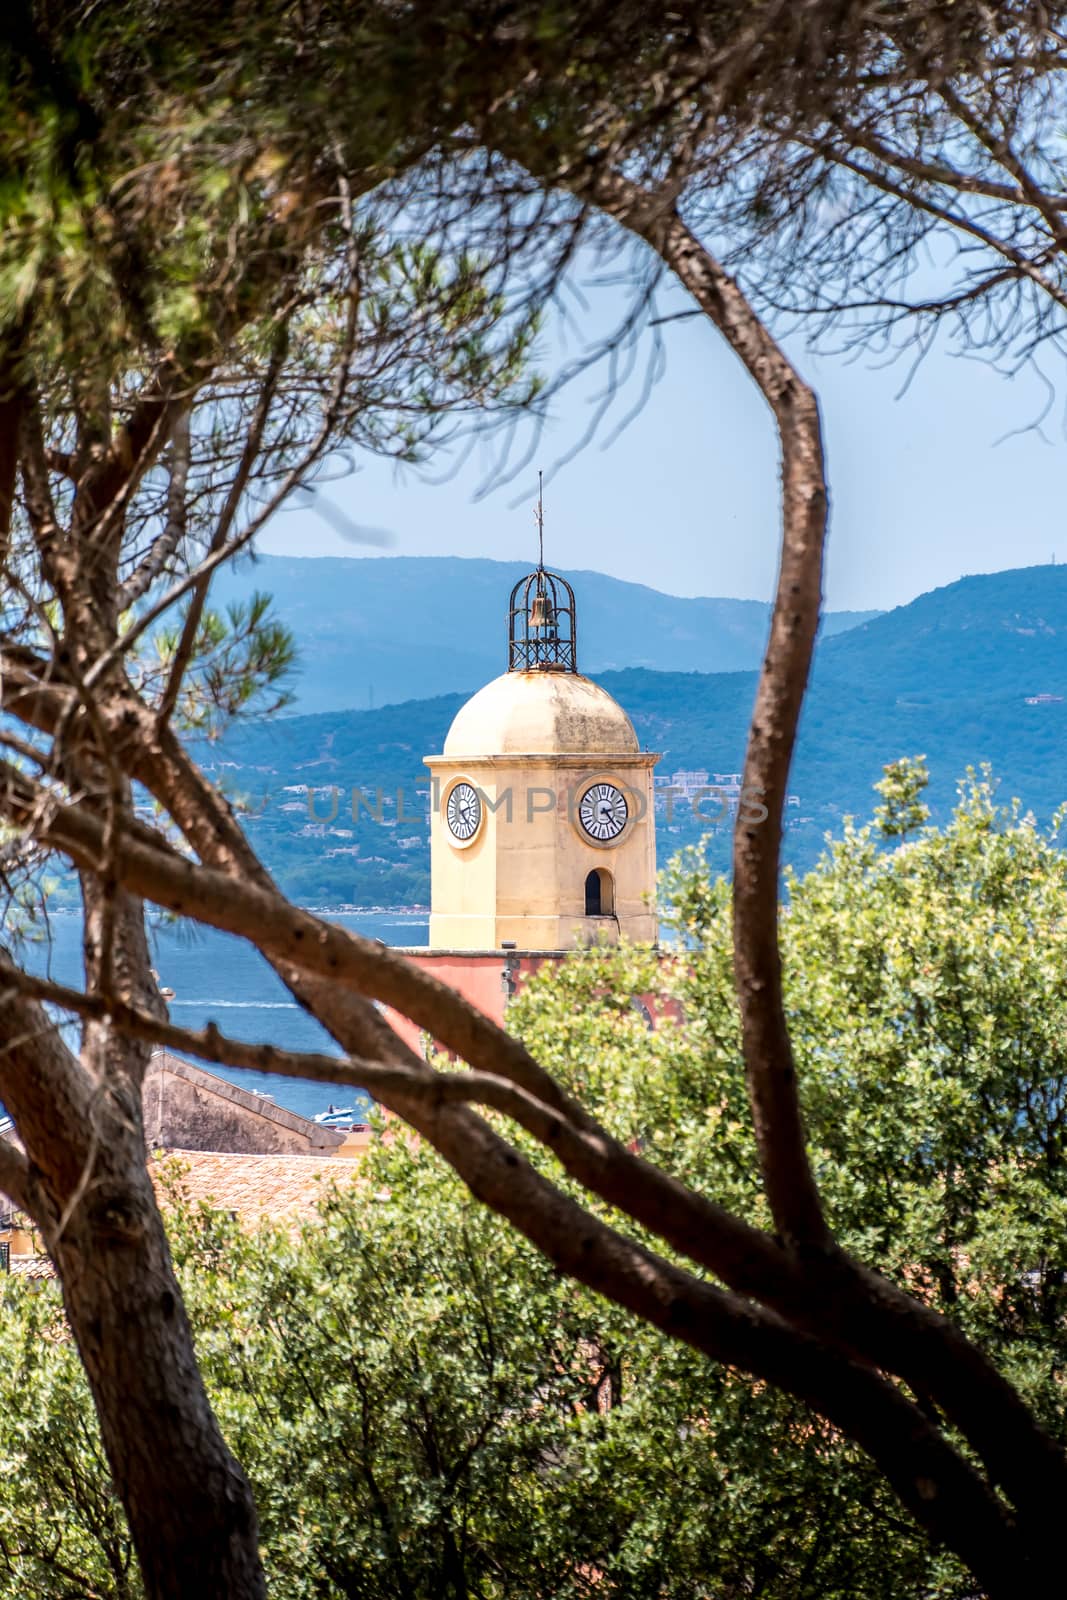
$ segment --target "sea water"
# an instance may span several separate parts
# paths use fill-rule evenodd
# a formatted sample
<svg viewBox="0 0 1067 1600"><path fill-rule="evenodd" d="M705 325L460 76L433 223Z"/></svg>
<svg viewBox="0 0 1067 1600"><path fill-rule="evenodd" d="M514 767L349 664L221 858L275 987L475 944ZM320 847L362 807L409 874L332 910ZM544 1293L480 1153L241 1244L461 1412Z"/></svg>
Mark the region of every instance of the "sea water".
<svg viewBox="0 0 1067 1600"><path fill-rule="evenodd" d="M214 1020L220 1031L242 1041L270 1044L280 1048L340 1054L335 1042L297 1005L263 958L246 942L212 929L165 923L152 929L152 957L161 985L175 992L168 1004L173 1024L197 1029ZM252 1091L270 1095L277 1104L309 1117L332 1106L347 1107L361 1102L350 1087L200 1063L206 1069ZM17 955L31 971L79 988L82 982L80 916L60 913L49 918L49 939L25 944ZM429 937L426 912L328 910L320 913L324 919L390 945L425 946Z"/></svg>

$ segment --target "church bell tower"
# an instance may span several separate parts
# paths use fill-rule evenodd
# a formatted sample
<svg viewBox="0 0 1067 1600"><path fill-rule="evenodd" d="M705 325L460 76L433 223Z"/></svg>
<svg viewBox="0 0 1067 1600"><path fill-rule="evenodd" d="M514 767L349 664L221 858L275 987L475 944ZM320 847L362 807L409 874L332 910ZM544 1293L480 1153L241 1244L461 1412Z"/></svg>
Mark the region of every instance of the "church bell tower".
<svg viewBox="0 0 1067 1600"><path fill-rule="evenodd" d="M581 944L656 940L653 769L659 756L642 751L629 717L606 691L578 672L575 597L567 580L545 568L542 561L512 589L507 616L507 671L476 693L455 716L440 755L425 758L431 773L431 950L490 951L511 944L520 952L560 952Z"/></svg>

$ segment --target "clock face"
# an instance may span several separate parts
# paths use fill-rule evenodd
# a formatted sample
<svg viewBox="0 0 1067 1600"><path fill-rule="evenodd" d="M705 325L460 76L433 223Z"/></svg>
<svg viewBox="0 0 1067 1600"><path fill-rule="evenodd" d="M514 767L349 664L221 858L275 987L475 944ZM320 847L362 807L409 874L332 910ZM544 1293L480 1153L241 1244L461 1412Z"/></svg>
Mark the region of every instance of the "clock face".
<svg viewBox="0 0 1067 1600"><path fill-rule="evenodd" d="M590 787L581 798L578 810L580 823L589 837L599 843L611 842L623 832L628 819L628 807L625 797L619 789L609 783L597 783Z"/></svg>
<svg viewBox="0 0 1067 1600"><path fill-rule="evenodd" d="M446 818L450 831L457 840L464 843L470 840L478 829L482 814L481 802L475 788L469 783L461 782L454 787L449 794L446 806Z"/></svg>

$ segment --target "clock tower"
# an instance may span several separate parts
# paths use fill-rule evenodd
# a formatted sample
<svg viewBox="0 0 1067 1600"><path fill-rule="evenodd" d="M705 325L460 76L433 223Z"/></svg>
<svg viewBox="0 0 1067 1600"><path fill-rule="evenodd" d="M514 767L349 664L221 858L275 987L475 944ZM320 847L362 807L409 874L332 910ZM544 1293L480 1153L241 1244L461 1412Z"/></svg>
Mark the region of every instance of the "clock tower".
<svg viewBox="0 0 1067 1600"><path fill-rule="evenodd" d="M515 585L508 606L508 670L473 696L456 715L439 755L425 758L431 773L431 951L487 952L514 947L517 952L555 953L593 942L656 941L653 770L659 756L642 750L629 717L606 691L578 672L575 599L569 583L540 565Z"/></svg>

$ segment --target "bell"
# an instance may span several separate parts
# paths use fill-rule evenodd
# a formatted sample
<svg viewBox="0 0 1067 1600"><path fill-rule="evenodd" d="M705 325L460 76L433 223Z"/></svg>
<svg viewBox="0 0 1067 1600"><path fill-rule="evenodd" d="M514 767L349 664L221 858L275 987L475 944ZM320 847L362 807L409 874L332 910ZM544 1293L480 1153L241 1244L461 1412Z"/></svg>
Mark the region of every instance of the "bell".
<svg viewBox="0 0 1067 1600"><path fill-rule="evenodd" d="M554 612L548 597L544 594L535 594L529 613L529 627L536 630L547 629L553 626L555 621Z"/></svg>

